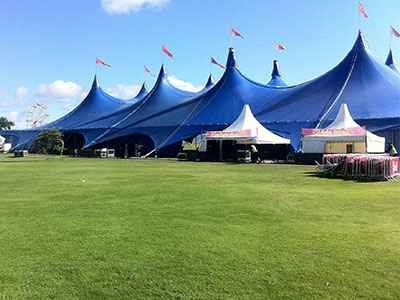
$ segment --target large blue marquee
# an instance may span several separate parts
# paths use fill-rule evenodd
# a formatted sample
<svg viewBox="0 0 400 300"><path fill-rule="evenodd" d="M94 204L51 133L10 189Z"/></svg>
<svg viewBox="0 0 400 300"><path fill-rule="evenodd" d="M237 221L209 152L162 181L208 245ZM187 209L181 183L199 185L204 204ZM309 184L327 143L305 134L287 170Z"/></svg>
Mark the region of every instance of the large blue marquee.
<svg viewBox="0 0 400 300"><path fill-rule="evenodd" d="M209 130L223 129L231 124L239 114L245 104L249 104L256 118L267 128L280 135L291 139L293 148L300 150L301 128L322 128L332 121L343 103L347 104L355 120L370 130L386 137L387 141L400 146L400 76L394 63L391 49L385 64L379 62L373 57L365 43L363 36L360 31L352 49L338 65L323 75L304 83L289 87L281 76L277 61L273 61L273 69L270 80L266 85L252 81L241 73L237 66L234 50L229 49L225 72L214 85L210 76L204 89L195 93L181 90L172 86L162 65L154 86L149 92L143 87L138 96L129 101L120 100L106 94L98 85L96 77L88 95L78 107L65 116L51 123L36 129L1 132L5 137L13 138L18 147L27 147L40 130L51 128L57 128L66 133L73 132L81 134L84 138L84 147L93 147L115 141L133 142L135 135L147 136L153 143L152 147L156 150L175 144Z"/></svg>

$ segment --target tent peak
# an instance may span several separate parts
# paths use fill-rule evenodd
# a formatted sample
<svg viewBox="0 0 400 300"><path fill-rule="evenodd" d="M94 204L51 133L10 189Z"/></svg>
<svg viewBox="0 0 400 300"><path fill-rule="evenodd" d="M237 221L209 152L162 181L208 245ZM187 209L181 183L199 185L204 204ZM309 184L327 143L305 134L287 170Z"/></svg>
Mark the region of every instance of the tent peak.
<svg viewBox="0 0 400 300"><path fill-rule="evenodd" d="M273 69L271 74L271 78L267 85L267 86L276 87L284 87L288 85L281 79L281 75L279 69L278 61L277 60L273 60Z"/></svg>
<svg viewBox="0 0 400 300"><path fill-rule="evenodd" d="M213 85L214 84L214 80L213 79L212 74L210 74L207 80L205 87L207 88Z"/></svg>
<svg viewBox="0 0 400 300"><path fill-rule="evenodd" d="M99 88L99 84L97 75L97 73L94 77L92 85L92 89L95 89Z"/></svg>
<svg viewBox="0 0 400 300"><path fill-rule="evenodd" d="M227 68L232 67L236 67L236 64L235 51L233 47L230 47L229 49L227 61L226 66Z"/></svg>
<svg viewBox="0 0 400 300"><path fill-rule="evenodd" d="M279 70L278 62L277 60L273 60L273 70L271 74L271 75L274 79L274 77L279 77L281 76Z"/></svg>
<svg viewBox="0 0 400 300"><path fill-rule="evenodd" d="M141 88L135 98L141 97L143 95L147 94L148 90L147 92L146 84L146 81L144 81L141 87Z"/></svg>
<svg viewBox="0 0 400 300"><path fill-rule="evenodd" d="M354 120L350 112L347 104L346 103L342 103L335 119L327 128L330 129L341 129L356 128L360 127L360 125L354 121Z"/></svg>
<svg viewBox="0 0 400 300"><path fill-rule="evenodd" d="M386 60L385 65L389 67L393 70L397 72L399 72L396 67L395 63L394 62L393 56L392 49L389 49L389 52Z"/></svg>
<svg viewBox="0 0 400 300"><path fill-rule="evenodd" d="M389 66L394 64L393 58L392 49L389 49L389 52L385 63L388 67Z"/></svg>
<svg viewBox="0 0 400 300"><path fill-rule="evenodd" d="M361 30L359 30L358 33L356 41L354 46L357 48L367 49L365 48L367 48L367 44L365 40L365 38Z"/></svg>

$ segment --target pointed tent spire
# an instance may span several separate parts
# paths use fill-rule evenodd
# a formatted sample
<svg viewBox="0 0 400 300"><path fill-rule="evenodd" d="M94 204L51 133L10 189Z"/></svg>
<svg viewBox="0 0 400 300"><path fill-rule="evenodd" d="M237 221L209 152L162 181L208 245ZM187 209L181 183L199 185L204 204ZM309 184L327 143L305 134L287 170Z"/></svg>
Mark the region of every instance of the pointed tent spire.
<svg viewBox="0 0 400 300"><path fill-rule="evenodd" d="M250 130L255 135L252 139L254 143L259 144L290 144L290 140L275 134L266 128L256 119L251 110L249 105L245 104L242 109L241 113L231 125L227 128L222 131L225 132L233 132L237 133L246 130Z"/></svg>
<svg viewBox="0 0 400 300"><path fill-rule="evenodd" d="M165 71L164 64L162 64L159 72L158 76L157 80L158 79L165 76Z"/></svg>
<svg viewBox="0 0 400 300"><path fill-rule="evenodd" d="M366 49L368 48L363 34L361 30L360 31L359 29L358 34L355 44L353 48L358 49Z"/></svg>
<svg viewBox="0 0 400 300"><path fill-rule="evenodd" d="M236 67L236 60L234 52L234 50L231 46L229 49L229 50L226 66L227 68L232 67Z"/></svg>
<svg viewBox="0 0 400 300"><path fill-rule="evenodd" d="M140 90L136 96L134 97L136 98L140 98L147 94L148 92L146 86L146 82L143 82L142 86Z"/></svg>
<svg viewBox="0 0 400 300"><path fill-rule="evenodd" d="M278 62L279 61L275 60L273 62L273 69L271 75L271 80L269 81L267 85L269 86L278 87L283 87L288 85L281 79L281 76L279 70Z"/></svg>
<svg viewBox="0 0 400 300"><path fill-rule="evenodd" d="M274 60L273 63L273 70L271 76L274 78L282 76L280 74L277 60Z"/></svg>
<svg viewBox="0 0 400 300"><path fill-rule="evenodd" d="M392 69L397 72L398 72L398 71L395 64L394 65L393 53L392 55L392 50L390 49L389 53L386 60L385 64Z"/></svg>
<svg viewBox="0 0 400 300"><path fill-rule="evenodd" d="M327 128L330 129L340 129L357 128L361 126L355 122L348 108L347 104L343 103L340 107L337 115L335 119Z"/></svg>
<svg viewBox="0 0 400 300"><path fill-rule="evenodd" d="M92 88L90 89L95 89L99 88L99 84L98 79L96 74L94 77L94 79L92 84Z"/></svg>
<svg viewBox="0 0 400 300"><path fill-rule="evenodd" d="M213 79L211 74L210 74L206 83L205 87L207 88L213 85L214 83Z"/></svg>

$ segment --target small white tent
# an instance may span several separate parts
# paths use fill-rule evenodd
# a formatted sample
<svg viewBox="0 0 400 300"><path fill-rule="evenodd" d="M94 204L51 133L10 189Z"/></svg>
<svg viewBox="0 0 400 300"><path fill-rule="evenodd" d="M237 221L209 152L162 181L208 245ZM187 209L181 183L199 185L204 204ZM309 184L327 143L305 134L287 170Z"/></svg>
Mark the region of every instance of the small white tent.
<svg viewBox="0 0 400 300"><path fill-rule="evenodd" d="M385 152L385 138L380 137L368 131L355 122L350 113L347 104L342 104L337 115L335 120L325 129L303 129L302 144L302 153L346 153L350 152L355 153L381 153Z"/></svg>
<svg viewBox="0 0 400 300"><path fill-rule="evenodd" d="M6 139L4 137L0 136L0 146L2 146L5 142Z"/></svg>
<svg viewBox="0 0 400 300"><path fill-rule="evenodd" d="M279 136L273 133L261 125L254 116L248 104L245 104L243 108L240 115L238 117L230 126L222 131L210 131L206 133L206 140L236 140L238 144L290 144L290 140Z"/></svg>

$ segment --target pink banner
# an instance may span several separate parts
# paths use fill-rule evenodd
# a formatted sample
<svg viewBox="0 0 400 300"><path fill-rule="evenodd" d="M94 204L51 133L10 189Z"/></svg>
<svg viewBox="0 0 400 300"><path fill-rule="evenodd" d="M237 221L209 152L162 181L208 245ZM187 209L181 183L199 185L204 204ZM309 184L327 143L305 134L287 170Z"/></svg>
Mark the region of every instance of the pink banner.
<svg viewBox="0 0 400 300"><path fill-rule="evenodd" d="M303 128L302 131L302 135L305 136L357 136L364 136L366 133L366 129L362 127L354 127L356 128L336 129L323 129Z"/></svg>
<svg viewBox="0 0 400 300"><path fill-rule="evenodd" d="M208 131L206 134L206 138L211 139L227 139L231 138L234 139L249 138L254 137L254 136L251 129L245 129L247 130L233 131Z"/></svg>

